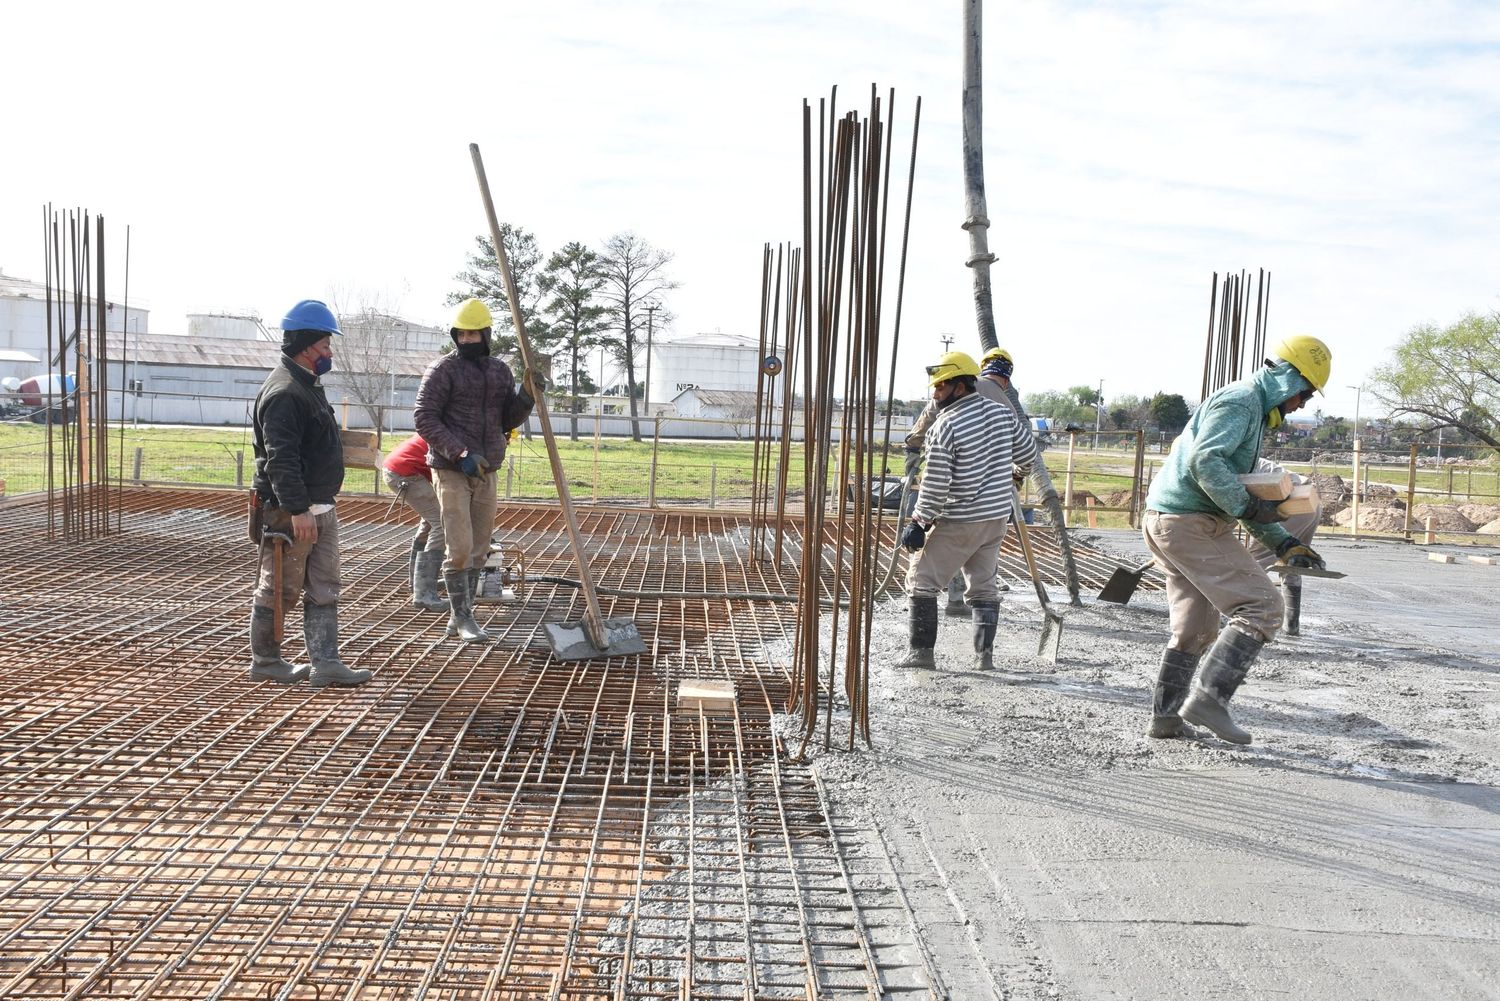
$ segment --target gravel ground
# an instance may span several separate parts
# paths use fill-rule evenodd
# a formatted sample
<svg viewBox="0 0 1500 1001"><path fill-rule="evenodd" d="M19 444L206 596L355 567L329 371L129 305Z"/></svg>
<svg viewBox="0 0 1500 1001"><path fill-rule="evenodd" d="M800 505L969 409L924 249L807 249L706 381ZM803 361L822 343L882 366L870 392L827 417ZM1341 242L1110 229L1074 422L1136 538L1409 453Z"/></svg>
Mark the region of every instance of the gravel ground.
<svg viewBox="0 0 1500 1001"><path fill-rule="evenodd" d="M1435 564L1424 547L1320 538L1314 543L1347 580L1307 582L1301 638L1280 638L1267 648L1233 707L1256 741L1243 749L1216 740L1154 741L1144 737L1150 690L1168 627L1163 595L1138 592L1129 604L1067 608L1061 661L1053 666L1034 657L1041 619L1034 595L1015 586L1004 601L994 674L974 671L967 620L941 622L936 673L892 670L907 640L904 600L880 607L871 656L873 752L822 752L816 762L840 816L892 857L943 985L952 998L1405 998L1500 998L1500 612L1500 568L1466 561L1498 550L1448 548L1461 562ZM1132 532L1099 532L1084 538L1130 563L1144 551Z"/></svg>

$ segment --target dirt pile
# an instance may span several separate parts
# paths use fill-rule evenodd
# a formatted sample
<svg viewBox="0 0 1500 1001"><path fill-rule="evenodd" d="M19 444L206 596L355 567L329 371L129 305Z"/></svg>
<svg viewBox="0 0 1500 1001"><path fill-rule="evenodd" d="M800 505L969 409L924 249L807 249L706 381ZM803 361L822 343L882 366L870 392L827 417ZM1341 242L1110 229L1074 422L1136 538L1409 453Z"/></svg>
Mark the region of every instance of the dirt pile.
<svg viewBox="0 0 1500 1001"><path fill-rule="evenodd" d="M1478 527L1500 519L1500 505L1468 503L1460 505L1459 510L1465 518Z"/></svg>
<svg viewBox="0 0 1500 1001"><path fill-rule="evenodd" d="M1368 502L1361 505L1359 513L1359 522L1357 527L1359 531L1386 533L1400 532L1404 530L1406 514L1404 506L1398 503L1388 503ZM1353 508L1345 507L1334 514L1331 524L1339 526L1349 526L1353 519Z"/></svg>
<svg viewBox="0 0 1500 1001"><path fill-rule="evenodd" d="M1500 518L1479 527L1476 531L1481 534L1492 535L1500 535Z"/></svg>
<svg viewBox="0 0 1500 1001"><path fill-rule="evenodd" d="M1425 527L1430 518L1433 530L1440 532L1472 532L1476 526L1460 511L1457 505L1444 505L1420 504L1413 511L1413 525Z"/></svg>

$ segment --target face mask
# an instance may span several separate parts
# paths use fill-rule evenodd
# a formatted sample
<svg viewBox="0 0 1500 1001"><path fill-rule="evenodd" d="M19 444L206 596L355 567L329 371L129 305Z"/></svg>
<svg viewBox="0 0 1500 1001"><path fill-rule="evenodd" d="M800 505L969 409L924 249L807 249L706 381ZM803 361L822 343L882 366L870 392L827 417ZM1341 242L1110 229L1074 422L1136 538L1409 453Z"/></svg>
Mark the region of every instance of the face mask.
<svg viewBox="0 0 1500 1001"><path fill-rule="evenodd" d="M484 342L463 343L457 344L457 350L461 358L468 360L474 360L485 356L486 352Z"/></svg>
<svg viewBox="0 0 1500 1001"><path fill-rule="evenodd" d="M329 356L320 356L314 360L313 371L315 375L320 377L328 373L333 368L333 360L331 355Z"/></svg>
<svg viewBox="0 0 1500 1001"><path fill-rule="evenodd" d="M940 411L946 409L959 401L962 398L955 392L950 391L949 395L944 399L937 402L937 407Z"/></svg>

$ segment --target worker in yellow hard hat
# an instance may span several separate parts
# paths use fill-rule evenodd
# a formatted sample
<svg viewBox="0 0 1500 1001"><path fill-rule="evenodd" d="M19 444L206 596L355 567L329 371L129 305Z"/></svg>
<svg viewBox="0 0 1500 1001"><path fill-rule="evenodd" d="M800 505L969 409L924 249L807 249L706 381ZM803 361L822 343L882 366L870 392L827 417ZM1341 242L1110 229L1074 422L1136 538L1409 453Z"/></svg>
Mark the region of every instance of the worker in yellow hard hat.
<svg viewBox="0 0 1500 1001"><path fill-rule="evenodd" d="M1263 648L1283 625L1283 601L1265 572L1235 536L1238 523L1292 569L1324 569L1324 560L1303 541L1286 531L1278 502L1252 496L1237 477L1254 469L1265 432L1305 405L1328 382L1332 356L1323 340L1299 334L1274 343L1262 369L1213 393L1196 409L1149 489L1143 538L1166 575L1171 631L1155 687L1149 737L1198 736L1183 721L1204 726L1225 741L1248 745L1252 736L1233 721L1227 707ZM1221 614L1229 621L1221 633Z"/></svg>
<svg viewBox="0 0 1500 1001"><path fill-rule="evenodd" d="M1010 408L979 393L979 364L964 352L949 352L925 369L939 415L925 438L924 473L913 512L899 539L915 556L908 565L910 649L897 667L933 669L938 595L961 570L971 615L977 668L985 671L993 667L992 647L998 622L999 595L996 578L999 551L1012 510L1011 473L1013 464L1029 470L1036 453L1030 430L1019 422Z"/></svg>
<svg viewBox="0 0 1500 1001"><path fill-rule="evenodd" d="M458 305L449 332L457 350L434 361L424 373L417 394L414 415L415 428L428 445L428 460L435 482L446 545L444 572L450 610L448 632L466 642L486 642L489 637L472 616L483 564L487 558L498 505L496 482L508 441L507 432L525 422L535 404L533 393L545 391L539 374L531 373L526 387L518 387L509 365L491 354L491 311L483 301L471 297Z"/></svg>

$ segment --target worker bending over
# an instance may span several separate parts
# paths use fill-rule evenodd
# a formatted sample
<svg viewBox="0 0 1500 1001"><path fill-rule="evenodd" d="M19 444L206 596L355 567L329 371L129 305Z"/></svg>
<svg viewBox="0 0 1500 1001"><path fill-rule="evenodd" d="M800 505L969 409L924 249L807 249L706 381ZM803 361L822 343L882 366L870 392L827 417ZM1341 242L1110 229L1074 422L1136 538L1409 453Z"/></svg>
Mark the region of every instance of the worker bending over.
<svg viewBox="0 0 1500 1001"><path fill-rule="evenodd" d="M450 605L438 595L437 579L444 556L445 538L438 499L427 458L428 445L420 435L414 435L388 455L383 464L385 481L401 500L419 516L419 524L411 543L408 578L412 591L412 607L436 612L447 609Z"/></svg>
<svg viewBox="0 0 1500 1001"><path fill-rule="evenodd" d="M1235 724L1227 708L1260 652L1283 623L1283 608L1274 584L1234 534L1237 521L1281 559L1296 567L1324 569L1323 558L1280 526L1279 502L1254 498L1236 477L1254 469L1265 430L1277 428L1286 416L1304 406L1329 378L1332 358L1324 342L1302 334L1278 341L1261 370L1212 394L1196 410L1149 489L1143 534L1166 578L1171 633L1155 685L1149 737L1197 736L1182 720L1204 726L1226 741L1248 745L1252 735ZM1207 656L1195 685L1191 684L1205 651ZM1218 624L1221 612L1229 620L1221 635Z"/></svg>
<svg viewBox="0 0 1500 1001"><path fill-rule="evenodd" d="M447 556L443 566L450 610L449 635L457 634L464 642L487 642L489 637L473 618L473 600L490 546L497 508L497 471L504 458L508 431L523 424L535 404L528 389L517 389L512 371L504 361L491 355L491 311L481 300L472 297L459 305L450 332L457 350L428 365L417 392L414 416L417 431L428 444L427 461L434 475ZM544 390L539 374L528 373L536 393Z"/></svg>
<svg viewBox="0 0 1500 1001"><path fill-rule="evenodd" d="M1030 429L1021 424L1009 407L981 395L977 387L979 367L970 355L951 351L926 369L939 415L926 436L923 477L912 519L901 531L901 544L919 555L909 563L907 579L910 602L910 650L897 667L934 669L934 649L937 631L937 596L956 572L962 571L967 604L972 610L973 637L979 670L993 668L992 650L998 619L997 562L1008 522L1013 513L1012 467L1028 472L1036 454Z"/></svg>

